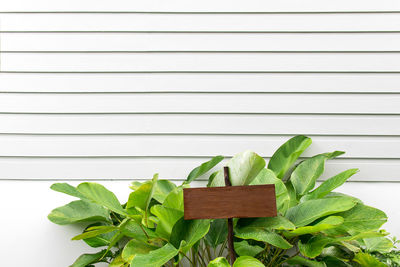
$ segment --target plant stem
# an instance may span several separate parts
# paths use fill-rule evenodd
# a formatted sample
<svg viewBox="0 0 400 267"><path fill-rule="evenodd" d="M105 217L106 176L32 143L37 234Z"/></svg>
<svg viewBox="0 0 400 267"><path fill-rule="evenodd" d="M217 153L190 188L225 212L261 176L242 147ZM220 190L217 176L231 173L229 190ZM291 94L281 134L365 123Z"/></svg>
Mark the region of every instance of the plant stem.
<svg viewBox="0 0 400 267"><path fill-rule="evenodd" d="M288 258L282 261L280 264L282 264L291 259L292 258L293 258L299 254L300 252L301 251L297 251L295 254Z"/></svg>
<svg viewBox="0 0 400 267"><path fill-rule="evenodd" d="M271 247L270 244L267 243L266 246L265 251L265 255L268 257L270 250Z"/></svg>
<svg viewBox="0 0 400 267"><path fill-rule="evenodd" d="M147 239L150 239L147 233L141 224L139 224L140 227L146 236Z"/></svg>
<svg viewBox="0 0 400 267"><path fill-rule="evenodd" d="M282 250L277 248L274 253L272 258L268 264L267 267L272 266L273 266L274 262L278 256L281 252Z"/></svg>
<svg viewBox="0 0 400 267"><path fill-rule="evenodd" d="M205 267L206 266L207 266L206 262L205 261L201 255L200 251L198 251L199 258L201 259Z"/></svg>
<svg viewBox="0 0 400 267"><path fill-rule="evenodd" d="M208 247L205 243L204 245L205 245L208 257L208 260L211 261L212 259L211 251L210 250L209 245Z"/></svg>
<svg viewBox="0 0 400 267"><path fill-rule="evenodd" d="M222 244L218 254L218 257L220 257L225 249L225 248L227 244L227 239L226 239L223 244Z"/></svg>
<svg viewBox="0 0 400 267"><path fill-rule="evenodd" d="M117 221L121 224L121 221L116 214L112 212L111 214L112 214Z"/></svg>
<svg viewBox="0 0 400 267"><path fill-rule="evenodd" d="M192 266L194 267L198 266L196 264L196 258L197 260L196 255L194 248L192 247L191 249L192 263L193 261Z"/></svg>
<svg viewBox="0 0 400 267"><path fill-rule="evenodd" d="M193 263L191 259L185 254L183 252L179 251L180 254L183 255L193 266ZM178 265L179 267L179 262Z"/></svg>

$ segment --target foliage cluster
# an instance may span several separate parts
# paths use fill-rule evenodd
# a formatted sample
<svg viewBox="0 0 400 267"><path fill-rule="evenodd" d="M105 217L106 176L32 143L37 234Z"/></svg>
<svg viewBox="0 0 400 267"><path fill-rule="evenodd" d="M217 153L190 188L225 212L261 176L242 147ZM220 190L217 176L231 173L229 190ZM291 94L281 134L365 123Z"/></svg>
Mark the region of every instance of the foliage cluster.
<svg viewBox="0 0 400 267"><path fill-rule="evenodd" d="M232 186L248 185L275 184L278 216L271 218L234 219L235 249L239 257L232 267L261 266L308 266L312 267L335 266L399 266L399 253L393 250L395 243L386 237L387 233L379 228L387 221L387 216L382 211L364 204L357 198L333 191L358 172L357 168L346 170L328 179L316 186L317 179L323 174L326 161L341 155L345 152L335 151L299 160L301 155L311 143L311 139L304 136L295 136L282 145L273 155L267 164L263 158L251 151L246 151L236 155L226 163L229 168ZM190 186L191 182L208 172L223 160L223 156L217 156L191 171L184 183L178 186L167 180L158 179L157 174L150 180L143 183L133 182L131 187L132 191L126 203L122 204L113 193L100 184L85 182L75 187L65 183L52 184L51 189L76 197L79 199L52 211L47 218L59 225L74 224L85 222L89 224L81 234L71 239L82 240L92 247L104 249L94 254L83 254L70 266L75 267L93 266L99 262L106 262L112 267L135 267L184 266L230 267L226 257L227 224L225 220L183 220L183 188ZM224 186L223 170L221 169L211 174L207 186Z"/></svg>

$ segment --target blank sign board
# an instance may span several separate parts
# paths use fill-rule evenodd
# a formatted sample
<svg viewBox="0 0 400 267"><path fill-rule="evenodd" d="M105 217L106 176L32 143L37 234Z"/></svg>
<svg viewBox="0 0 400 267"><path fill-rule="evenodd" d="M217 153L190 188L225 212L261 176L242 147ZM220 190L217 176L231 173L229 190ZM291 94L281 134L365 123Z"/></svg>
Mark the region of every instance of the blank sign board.
<svg viewBox="0 0 400 267"><path fill-rule="evenodd" d="M240 218L263 217L273 217L277 215L275 192L275 186L270 184L268 185L241 186L216 187L208 188L184 188L184 220L195 219L206 219L229 218Z"/></svg>

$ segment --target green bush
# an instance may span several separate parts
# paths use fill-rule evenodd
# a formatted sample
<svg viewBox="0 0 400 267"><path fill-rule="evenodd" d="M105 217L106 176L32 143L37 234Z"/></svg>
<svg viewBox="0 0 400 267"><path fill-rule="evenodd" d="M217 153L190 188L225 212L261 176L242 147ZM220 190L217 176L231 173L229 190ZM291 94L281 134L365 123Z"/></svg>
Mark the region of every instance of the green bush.
<svg viewBox="0 0 400 267"><path fill-rule="evenodd" d="M317 155L299 161L300 156L311 143L311 139L304 136L295 136L280 147L271 158L267 166L263 158L250 150L236 155L228 163L232 186L247 185L275 184L278 216L271 218L258 218L234 219L235 249L239 257L232 267L267 266L399 266L399 254L394 249L394 242L386 237L387 233L379 228L388 220L385 213L375 208L365 205L357 198L333 191L358 171L357 169L346 170L326 180L316 187L316 181L323 173L326 161L339 156L345 152L336 151ZM189 187L191 182L208 172L224 159L220 156L216 156L193 170L182 185L178 186L167 180L159 180L157 174L149 181L143 183L133 182L127 203L121 204L115 195L100 184L86 182L74 187L65 183L52 184L51 189L79 198L80 199L53 210L47 218L54 223L62 225L85 222L88 224L81 234L71 239L82 240L93 248L104 248L96 254L82 254L71 266L76 267L94 266L97 262L107 262L112 267L200 266L221 267L231 266L226 259L227 220L183 220L183 188ZM223 169L210 175L208 186L224 186Z"/></svg>

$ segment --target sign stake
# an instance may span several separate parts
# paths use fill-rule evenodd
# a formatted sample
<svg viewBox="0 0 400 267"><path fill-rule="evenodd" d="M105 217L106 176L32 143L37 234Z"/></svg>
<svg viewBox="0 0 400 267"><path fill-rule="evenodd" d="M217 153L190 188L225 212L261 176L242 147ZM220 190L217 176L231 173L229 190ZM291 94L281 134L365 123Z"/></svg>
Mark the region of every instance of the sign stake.
<svg viewBox="0 0 400 267"><path fill-rule="evenodd" d="M227 220L228 226L228 246L230 258L231 265L232 264L235 262L236 258L236 253L234 249L234 242L233 237L234 239L233 226L233 220L232 218L228 218ZM224 167L224 172L225 186L229 187L232 186L232 185L229 178L229 167Z"/></svg>

